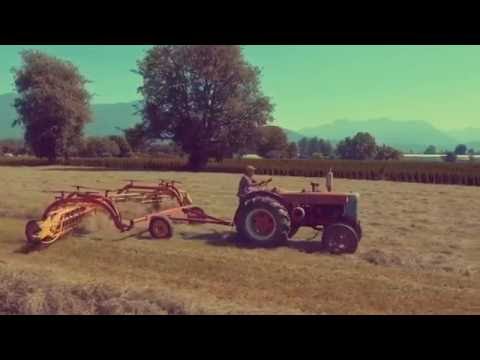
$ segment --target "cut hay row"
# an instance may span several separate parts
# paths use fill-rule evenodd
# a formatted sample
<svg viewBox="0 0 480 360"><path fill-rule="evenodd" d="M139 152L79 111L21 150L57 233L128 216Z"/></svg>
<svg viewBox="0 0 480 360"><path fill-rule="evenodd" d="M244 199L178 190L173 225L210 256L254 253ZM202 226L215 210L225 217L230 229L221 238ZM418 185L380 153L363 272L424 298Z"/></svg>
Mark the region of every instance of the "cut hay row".
<svg viewBox="0 0 480 360"><path fill-rule="evenodd" d="M324 177L330 168L334 170L335 177L340 178L366 180L380 180L436 184L447 184L473 186L480 186L480 164L464 163L450 163L399 161L359 161L337 160L277 160L255 159L246 160L228 159L221 162L210 162L205 170L208 172L241 173L247 164L253 164L257 169L257 173L262 175L283 176ZM66 161L61 159L55 164L73 166L100 167L123 170L146 170L169 171L181 171L186 169L186 160L179 158L76 158ZM32 158L0 158L0 165L7 166L44 166L49 164L47 160Z"/></svg>

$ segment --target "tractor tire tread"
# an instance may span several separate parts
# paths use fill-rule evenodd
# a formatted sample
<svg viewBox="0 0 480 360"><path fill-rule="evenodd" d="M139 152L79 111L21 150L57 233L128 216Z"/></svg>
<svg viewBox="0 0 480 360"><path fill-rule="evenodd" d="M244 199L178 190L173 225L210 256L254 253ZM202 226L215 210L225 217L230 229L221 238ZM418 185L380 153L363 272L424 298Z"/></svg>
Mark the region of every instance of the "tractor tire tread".
<svg viewBox="0 0 480 360"><path fill-rule="evenodd" d="M275 199L265 196L260 196L247 200L240 210L239 218L244 219L248 211L253 208L262 207L266 207L271 209L276 219L278 228L275 238L264 245L268 246L272 245L277 246L285 244L289 239L290 228L291 224L289 215L287 209ZM254 240L250 238L241 221L238 225L238 229L240 237L238 237L244 241L251 242Z"/></svg>

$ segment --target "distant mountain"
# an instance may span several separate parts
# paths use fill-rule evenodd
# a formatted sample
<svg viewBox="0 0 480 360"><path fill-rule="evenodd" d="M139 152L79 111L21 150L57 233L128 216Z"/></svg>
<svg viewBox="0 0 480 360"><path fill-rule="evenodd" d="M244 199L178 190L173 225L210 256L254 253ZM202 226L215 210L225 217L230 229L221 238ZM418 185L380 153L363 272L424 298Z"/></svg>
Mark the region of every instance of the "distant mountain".
<svg viewBox="0 0 480 360"><path fill-rule="evenodd" d="M358 132L369 132L376 138L378 143L384 143L395 147L403 151L423 152L428 145L434 145L438 148L445 149L453 149L457 144L464 143L468 146L480 150L480 129L470 128L445 132L437 129L427 122L423 121L400 121L384 119L361 121L339 120L330 123L295 131L283 128L289 140L297 142L303 137L311 137L315 136L329 140L335 143L348 136L352 136ZM86 136L103 136L121 133L117 128L129 128L140 121L140 116L135 114L134 102L128 103L104 104L92 104L93 117L94 121L86 126ZM12 128L11 125L17 114L13 108L14 94L0 95L0 138L21 138L23 133L22 129L18 127Z"/></svg>
<svg viewBox="0 0 480 360"><path fill-rule="evenodd" d="M135 102L131 102L129 103L103 104L96 104L92 105L92 113L93 121L86 126L85 133L90 136L104 136L122 133L116 128L125 129L131 127L141 121L141 117L135 114L135 107L134 109Z"/></svg>
<svg viewBox="0 0 480 360"><path fill-rule="evenodd" d="M460 129L448 130L449 134L457 139L461 139L464 143L480 142L480 128L479 128L467 127L469 128Z"/></svg>
<svg viewBox="0 0 480 360"><path fill-rule="evenodd" d="M305 136L298 132L284 128L282 128L282 129L286 135L290 143L291 142L297 142L303 138Z"/></svg>
<svg viewBox="0 0 480 360"><path fill-rule="evenodd" d="M386 119L377 119L362 121L338 120L331 123L315 127L307 128L299 131L300 133L310 137L315 136L336 142L348 136L352 136L358 132L368 132L373 135L380 144L384 143L405 151L423 151L429 144L450 148L459 143L456 138L437 129L427 122L423 121L397 121Z"/></svg>
<svg viewBox="0 0 480 360"><path fill-rule="evenodd" d="M93 121L86 126L85 133L90 136L103 136L115 134L119 134L120 132L117 127L121 129L131 127L140 121L140 116L135 114L134 102L128 103L104 104L92 104L92 113ZM11 125L17 116L13 104L15 94L0 95L0 138L22 138L23 130L19 127L12 128Z"/></svg>
<svg viewBox="0 0 480 360"><path fill-rule="evenodd" d="M135 102L127 103L103 104L92 104L92 110L93 122L87 124L85 131L86 135L91 136L104 136L121 133L118 128L123 129L131 127L141 121L141 117L135 113ZM15 94L0 95L0 138L17 138L22 137L22 129L18 127L12 128L11 124L16 117L16 112L12 105L14 100ZM301 139L303 135L288 129L283 129L288 137L289 141L297 141Z"/></svg>

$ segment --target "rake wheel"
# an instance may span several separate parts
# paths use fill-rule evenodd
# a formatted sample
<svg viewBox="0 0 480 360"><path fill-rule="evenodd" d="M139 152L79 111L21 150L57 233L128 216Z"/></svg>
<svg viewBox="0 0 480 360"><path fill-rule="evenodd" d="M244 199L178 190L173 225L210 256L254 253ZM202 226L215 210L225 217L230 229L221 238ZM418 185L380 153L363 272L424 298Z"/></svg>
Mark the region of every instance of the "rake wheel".
<svg viewBox="0 0 480 360"><path fill-rule="evenodd" d="M171 220L165 216L156 216L150 220L149 231L152 237L156 239L170 239L173 235L173 226Z"/></svg>

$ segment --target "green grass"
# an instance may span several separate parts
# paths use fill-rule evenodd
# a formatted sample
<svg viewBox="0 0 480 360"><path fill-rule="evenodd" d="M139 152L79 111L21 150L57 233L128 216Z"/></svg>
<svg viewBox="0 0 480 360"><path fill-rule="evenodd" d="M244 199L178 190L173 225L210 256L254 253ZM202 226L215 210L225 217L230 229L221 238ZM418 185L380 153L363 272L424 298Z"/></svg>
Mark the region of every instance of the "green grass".
<svg viewBox="0 0 480 360"><path fill-rule="evenodd" d="M2 167L0 181L0 304L0 312L16 314L117 314L121 313L244 314L480 314L480 249L478 239L480 226L471 209L480 209L480 188L470 187L336 179L335 186L338 191L360 192L360 215L365 234L356 254L336 257L318 251L316 231L303 228L287 246L274 249L242 248L233 244L234 228L210 225L191 226L177 225L173 239L166 241L152 240L142 226L127 234L119 234L109 220L99 216L86 223L84 232L61 240L47 250L25 254L19 252L24 242L24 227L27 220L39 217L54 195L40 192L49 189L72 189L68 186L76 184L106 188L121 186L127 178L152 181L162 178L171 178L181 181L192 196L194 203L213 215L228 218L233 216L237 201L235 195L239 176L234 174L142 171L118 171L53 166L49 167ZM274 185L284 189L298 190L309 185L312 178L282 176L274 178Z"/></svg>

